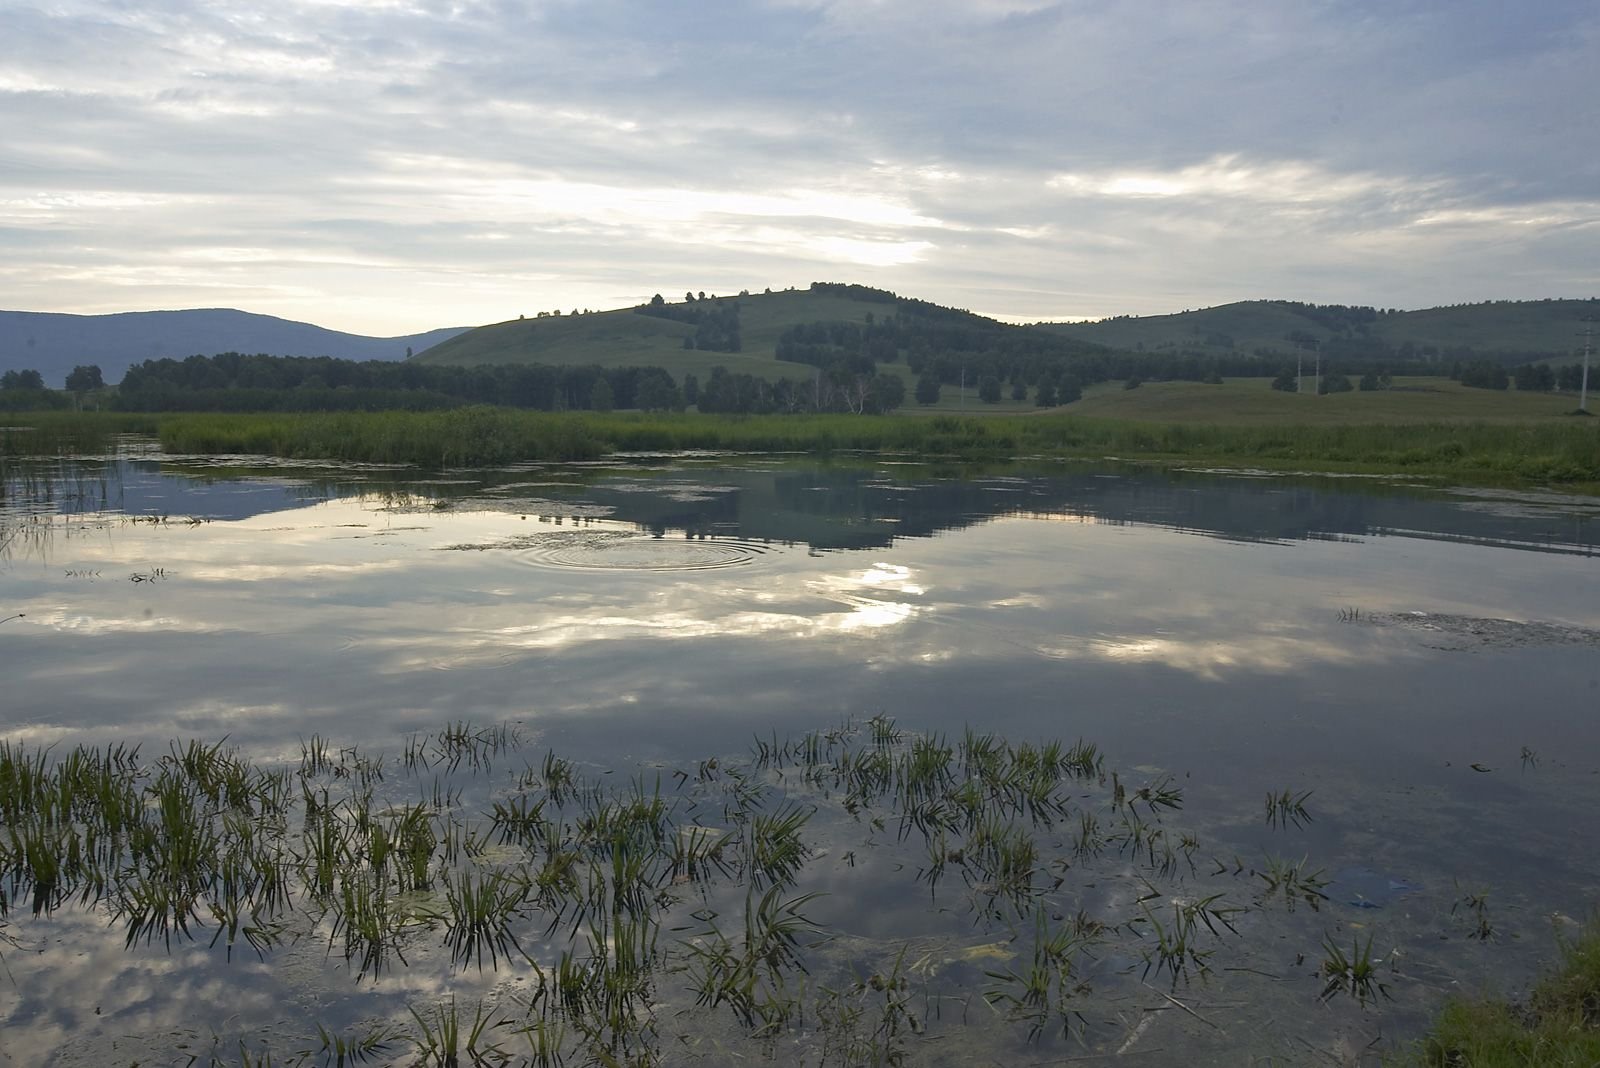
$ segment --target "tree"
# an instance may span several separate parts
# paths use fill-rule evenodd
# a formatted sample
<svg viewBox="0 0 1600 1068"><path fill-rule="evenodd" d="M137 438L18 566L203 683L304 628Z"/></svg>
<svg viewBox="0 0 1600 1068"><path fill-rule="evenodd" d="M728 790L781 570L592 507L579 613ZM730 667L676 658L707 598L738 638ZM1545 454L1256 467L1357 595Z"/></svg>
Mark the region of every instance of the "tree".
<svg viewBox="0 0 1600 1068"><path fill-rule="evenodd" d="M1027 394L1027 387L1025 382L1020 379L1018 379L1013 382L1010 394L1012 400L1016 402L1021 402L1026 400Z"/></svg>
<svg viewBox="0 0 1600 1068"><path fill-rule="evenodd" d="M683 398L669 374L662 369L650 369L641 373L635 389L635 402L637 407L646 411L675 410L683 408Z"/></svg>
<svg viewBox="0 0 1600 1068"><path fill-rule="evenodd" d="M45 389L41 373L34 369L6 370L0 377L0 389L23 389L40 390Z"/></svg>
<svg viewBox="0 0 1600 1068"><path fill-rule="evenodd" d="M1270 387L1274 390L1289 392L1298 392L1298 380L1293 370L1285 368L1272 382Z"/></svg>
<svg viewBox="0 0 1600 1068"><path fill-rule="evenodd" d="M992 374L981 376L978 386L978 396L983 403L998 403L1001 398L1001 384L999 378Z"/></svg>
<svg viewBox="0 0 1600 1068"><path fill-rule="evenodd" d="M1477 360L1462 367L1459 378L1462 385L1470 387L1497 390L1506 390L1510 383L1510 377L1503 366L1488 360Z"/></svg>
<svg viewBox="0 0 1600 1068"><path fill-rule="evenodd" d="M699 383L697 377L693 374L686 374L682 386L683 398L686 404L693 405L698 403L699 397Z"/></svg>
<svg viewBox="0 0 1600 1068"><path fill-rule="evenodd" d="M101 369L96 365L78 365L66 376L65 387L69 392L82 393L102 388L104 384Z"/></svg>
<svg viewBox="0 0 1600 1068"><path fill-rule="evenodd" d="M924 373L918 379L915 391L915 398L920 405L931 405L938 402L941 391L941 384L937 375L930 373Z"/></svg>
<svg viewBox="0 0 1600 1068"><path fill-rule="evenodd" d="M1549 391L1555 388L1556 380L1555 373L1549 364L1526 364L1518 367L1513 374L1516 387L1519 391Z"/></svg>
<svg viewBox="0 0 1600 1068"><path fill-rule="evenodd" d="M659 308L664 306L665 302L663 297L660 293L656 293L651 299L650 306L654 308Z"/></svg>
<svg viewBox="0 0 1600 1068"><path fill-rule="evenodd" d="M613 388L608 380L603 376L596 379L590 395L590 408L595 411L608 412L614 408L614 393Z"/></svg>
<svg viewBox="0 0 1600 1068"><path fill-rule="evenodd" d="M888 373L880 373L871 378L868 402L864 410L875 413L886 413L898 408L904 403L906 391L904 381L900 376Z"/></svg>
<svg viewBox="0 0 1600 1068"><path fill-rule="evenodd" d="M1347 376L1339 373L1328 373L1322 377L1319 387L1319 394L1329 394L1352 391L1352 385Z"/></svg>
<svg viewBox="0 0 1600 1068"><path fill-rule="evenodd" d="M1056 406L1056 390L1054 384L1048 381L1043 381L1037 388L1035 396L1036 407L1045 408Z"/></svg>

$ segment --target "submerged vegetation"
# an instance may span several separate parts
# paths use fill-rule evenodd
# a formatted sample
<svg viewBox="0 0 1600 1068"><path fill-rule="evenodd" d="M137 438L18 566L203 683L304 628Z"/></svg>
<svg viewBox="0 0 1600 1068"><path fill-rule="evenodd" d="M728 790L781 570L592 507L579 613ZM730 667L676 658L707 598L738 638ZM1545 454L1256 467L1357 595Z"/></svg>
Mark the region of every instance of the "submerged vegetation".
<svg viewBox="0 0 1600 1068"><path fill-rule="evenodd" d="M443 962L479 993L410 1001L398 1017L307 1021L304 1038L285 1047L249 1030L216 1035L209 1063L352 1063L596 1065L660 1064L668 1052L822 1065L890 1065L957 1055L946 1043L976 1027L991 1051L1038 1058L1027 1043L1130 1050L1142 1037L1110 1018L1108 1007L1142 989L1215 1028L1182 998L1189 989L1254 973L1281 984L1250 951L1251 932L1273 914L1307 940L1305 999L1371 1005L1405 978L1394 958L1373 954L1374 934L1334 936L1316 913L1327 881L1307 863L1266 857L1259 868L1205 854L1199 836L1164 821L1185 811L1184 791L1166 774L1129 780L1090 742L1017 743L969 728L957 739L908 731L884 715L787 738L756 738L747 756L714 755L687 766L644 768L620 783L548 750L533 758L514 727L460 722L408 737L395 757L315 736L301 741L299 763L256 763L219 742L186 741L153 756L121 744L62 752L0 741L0 956L32 947L35 923L78 912L107 923L130 953L207 946L225 969L317 944L340 980L358 989L428 961ZM1591 936L1568 948L1569 973L1536 993L1528 1019L1569 1031L1593 1026L1598 947ZM1491 1039L1446 1037L1459 1006L1429 1041L1429 1064L1499 1064L1451 1053ZM888 933L867 917L886 894L905 910Z"/></svg>

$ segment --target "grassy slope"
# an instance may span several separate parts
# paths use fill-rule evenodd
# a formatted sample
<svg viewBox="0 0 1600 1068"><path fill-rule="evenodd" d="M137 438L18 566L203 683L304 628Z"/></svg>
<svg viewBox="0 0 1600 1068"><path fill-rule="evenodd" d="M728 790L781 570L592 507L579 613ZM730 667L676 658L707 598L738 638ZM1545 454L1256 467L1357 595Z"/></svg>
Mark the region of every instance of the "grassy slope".
<svg viewBox="0 0 1600 1068"><path fill-rule="evenodd" d="M1567 415L1577 405L1570 395L1472 389L1446 379L1397 379L1397 390L1317 395L1310 393L1313 379L1307 376L1305 395L1272 390L1267 379L1230 379L1220 386L1183 382L1147 383L1132 391L1112 382L1089 389L1082 400L1059 411L1087 417L1161 423L1193 424L1202 423L1239 426L1302 425L1385 425L1475 422L1508 424L1571 421Z"/></svg>
<svg viewBox="0 0 1600 1068"><path fill-rule="evenodd" d="M1481 350L1547 351L1571 352L1580 347L1580 318L1595 311L1594 303L1572 299L1530 302L1501 302L1419 310L1383 316L1371 327L1373 335L1396 345L1409 341L1418 345L1469 346ZM1293 349L1284 336L1295 329L1323 338L1330 332L1286 306L1267 301L1249 301L1176 314L1112 320L1098 323L1044 324L1038 328L1118 348L1189 348L1220 353L1228 349L1206 345L1206 336L1214 332L1231 336L1237 352L1248 353L1259 346L1289 353Z"/></svg>
<svg viewBox="0 0 1600 1068"><path fill-rule="evenodd" d="M580 315L517 320L482 327L416 355L418 362L437 364L528 363L613 366L650 365L665 367L677 377L690 372L704 380L715 365L765 378L809 379L815 371L810 366L775 360L776 343L783 330L796 323L822 321L864 321L868 313L882 316L894 306L796 290L734 298L740 305L742 351L738 353L702 352L682 349L683 339L695 333L691 325L635 313L628 309Z"/></svg>

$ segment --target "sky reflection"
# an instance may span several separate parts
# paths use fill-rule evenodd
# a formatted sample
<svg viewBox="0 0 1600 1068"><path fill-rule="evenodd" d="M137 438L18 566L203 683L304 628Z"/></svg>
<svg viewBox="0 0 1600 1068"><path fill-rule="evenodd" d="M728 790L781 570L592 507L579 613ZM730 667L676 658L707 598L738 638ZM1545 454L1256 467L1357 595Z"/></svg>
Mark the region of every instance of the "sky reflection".
<svg viewBox="0 0 1600 1068"><path fill-rule="evenodd" d="M1600 750L1600 627L1585 511L1565 516L1577 532L1548 552L1509 547L1552 524L1554 512L1470 502L1467 535L1451 534L1452 505L1430 498L1323 496L1300 515L1235 482L1096 479L1122 500L1077 523L1042 506L1087 490L1076 480L1010 479L1005 495L922 478L896 498L928 502L890 517L907 533L880 540L883 500L858 471L667 471L661 497L633 470L625 488L576 484L561 516L519 511L515 495L496 501L369 492L197 524L132 522L120 514L56 515L42 525L61 531L0 559L0 619L0 660L7 688L0 739L37 744L143 742L158 755L175 739L226 739L256 759L294 762L310 735L394 756L408 735L452 722L515 723L531 763L549 746L593 772L676 765L747 750L752 735L781 737L883 713L912 729L958 734L969 724L1017 739L1089 738L1130 774L1180 776L1200 810L1236 814L1202 832L1258 851L1260 796L1289 785L1317 791L1319 817L1306 838L1330 867L1369 863L1429 877L1444 894L1437 841L1460 843L1452 871L1489 880L1538 866L1541 886L1522 876L1495 893L1518 909L1581 911L1600 841L1571 815L1600 803L1592 755ZM145 1056L128 1034L182 1036L191 1007L231 1020L230 1035L304 1034L305 991L345 990L355 979L315 936L280 954L269 973L241 958L218 973L190 951L124 954L93 919L63 911L29 948L28 982L8 1015L15 1064L64 1044L59 1064ZM870 849L853 858L819 831L821 884L841 891L817 912L842 930L835 952L921 924L964 952L973 904L955 887L936 920L907 911L906 899L844 893L874 871ZM457 972L436 963L382 979L372 1012L506 980ZM1366 509L1410 516L1425 536L1374 533ZM1541 775L1515 774L1523 746L1545 755ZM974 503L1000 496L1027 498L1021 511ZM688 484L724 488L686 506ZM1243 512L1243 527L1195 519ZM1309 529L1363 532L1310 538Z"/></svg>

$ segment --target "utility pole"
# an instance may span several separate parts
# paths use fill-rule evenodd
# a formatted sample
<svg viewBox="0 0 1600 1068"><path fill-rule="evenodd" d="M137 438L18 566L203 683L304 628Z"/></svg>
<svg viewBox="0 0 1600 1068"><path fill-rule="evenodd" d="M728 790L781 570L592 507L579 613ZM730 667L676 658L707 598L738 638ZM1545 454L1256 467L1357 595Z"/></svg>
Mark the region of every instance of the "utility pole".
<svg viewBox="0 0 1600 1068"><path fill-rule="evenodd" d="M1593 325L1596 321L1595 316L1591 315L1582 320L1587 324L1585 331L1582 335L1585 339L1583 367L1581 383L1579 412L1587 414L1587 390L1589 374L1589 368L1594 329Z"/></svg>
<svg viewBox="0 0 1600 1068"><path fill-rule="evenodd" d="M1297 363L1295 393L1302 393L1303 357L1303 345L1297 345Z"/></svg>

